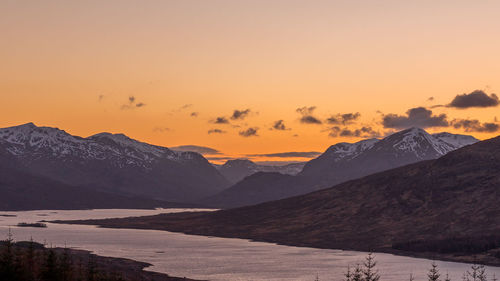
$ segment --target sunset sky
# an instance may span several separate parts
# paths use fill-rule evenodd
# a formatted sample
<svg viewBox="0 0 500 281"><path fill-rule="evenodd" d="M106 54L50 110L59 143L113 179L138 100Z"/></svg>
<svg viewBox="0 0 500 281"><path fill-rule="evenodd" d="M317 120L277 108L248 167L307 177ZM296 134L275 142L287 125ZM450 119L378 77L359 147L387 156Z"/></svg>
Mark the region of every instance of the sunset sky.
<svg viewBox="0 0 500 281"><path fill-rule="evenodd" d="M323 151L331 144L344 141L353 142L369 137L379 137L407 127L420 126L431 132L445 131L471 134L482 140L500 134L500 108L497 95L500 83L500 1L383 1L271 1L189 1L38 1L0 0L0 7L0 128L32 122L39 126L53 126L83 137L104 131L124 134L136 139L161 146L198 145L218 149L222 153L211 157L245 157L256 154ZM307 158L256 157L255 160L303 160Z"/></svg>

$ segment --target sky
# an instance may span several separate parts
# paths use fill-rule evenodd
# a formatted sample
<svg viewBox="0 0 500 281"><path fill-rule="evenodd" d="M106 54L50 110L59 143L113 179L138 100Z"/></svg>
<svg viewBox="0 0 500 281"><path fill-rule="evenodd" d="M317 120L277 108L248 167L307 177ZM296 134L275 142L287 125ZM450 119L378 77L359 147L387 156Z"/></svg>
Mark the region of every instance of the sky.
<svg viewBox="0 0 500 281"><path fill-rule="evenodd" d="M365 138L380 137L408 127L417 126L432 132L446 131L473 135L481 140L500 135L500 108L497 94L500 87L500 1L355 1L296 1L292 0L242 1L166 1L20 1L0 0L0 105L0 128L32 122L39 126L57 127L75 135L86 137L101 132L123 133L135 139L162 146L198 145L218 150L210 158L247 157L261 161L302 161L338 142L354 142Z"/></svg>

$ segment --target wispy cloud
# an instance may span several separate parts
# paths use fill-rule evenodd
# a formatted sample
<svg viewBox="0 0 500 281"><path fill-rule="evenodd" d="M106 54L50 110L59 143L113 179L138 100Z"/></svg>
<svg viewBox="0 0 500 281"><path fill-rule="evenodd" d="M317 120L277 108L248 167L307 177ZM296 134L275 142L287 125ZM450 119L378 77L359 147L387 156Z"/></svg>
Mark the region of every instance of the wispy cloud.
<svg viewBox="0 0 500 281"><path fill-rule="evenodd" d="M304 107L298 108L297 107L296 112L302 115L301 119L300 117L300 122L304 124L322 124L322 121L314 116L313 115L314 112L316 108L315 106L311 106L309 107Z"/></svg>
<svg viewBox="0 0 500 281"><path fill-rule="evenodd" d="M153 132L159 133L163 133L171 131L171 129L167 127L155 127L154 129L153 127Z"/></svg>
<svg viewBox="0 0 500 281"><path fill-rule="evenodd" d="M274 122L271 128L271 129L283 131L286 130L292 130L289 128L287 128L283 120L278 120Z"/></svg>
<svg viewBox="0 0 500 281"><path fill-rule="evenodd" d="M246 118L251 111L250 109L246 109L244 110L234 110L232 116L230 118L233 120L242 120Z"/></svg>
<svg viewBox="0 0 500 281"><path fill-rule="evenodd" d="M199 153L205 155L219 155L222 153L221 152L215 149L209 147L193 145L182 145L180 146L170 147L171 150L176 151L190 151Z"/></svg>
<svg viewBox="0 0 500 281"><path fill-rule="evenodd" d="M258 128L256 127L252 127L247 129L243 131L241 131L240 130L239 135L243 137L247 137L258 136Z"/></svg>
<svg viewBox="0 0 500 281"><path fill-rule="evenodd" d="M226 132L226 131L218 129L210 129L209 131L208 129L208 134L225 134Z"/></svg>
<svg viewBox="0 0 500 281"><path fill-rule="evenodd" d="M331 117L327 119L327 123L330 124L334 124L338 125L340 124L344 125L351 124L358 119L362 115L358 112L354 113L349 113L332 115Z"/></svg>
<svg viewBox="0 0 500 281"><path fill-rule="evenodd" d="M500 125L496 123L482 123L478 120L474 119L454 119L451 123L454 128L458 129L460 128L467 132L475 132L488 133L492 133L496 132L500 130Z"/></svg>
<svg viewBox="0 0 500 281"><path fill-rule="evenodd" d="M222 117L217 117L214 119L210 121L210 123L219 124L229 124L229 120L225 117L221 116Z"/></svg>
<svg viewBox="0 0 500 281"><path fill-rule="evenodd" d="M146 106L146 104L142 102L137 102L137 100L135 96L129 96L128 101L128 103L121 106L121 109L124 110L132 109L136 108L140 108Z"/></svg>
<svg viewBox="0 0 500 281"><path fill-rule="evenodd" d="M306 152L282 152L278 153L258 154L248 154L245 156L252 157L260 157L281 158L314 158L320 155L322 153L320 152L313 151L310 151Z"/></svg>

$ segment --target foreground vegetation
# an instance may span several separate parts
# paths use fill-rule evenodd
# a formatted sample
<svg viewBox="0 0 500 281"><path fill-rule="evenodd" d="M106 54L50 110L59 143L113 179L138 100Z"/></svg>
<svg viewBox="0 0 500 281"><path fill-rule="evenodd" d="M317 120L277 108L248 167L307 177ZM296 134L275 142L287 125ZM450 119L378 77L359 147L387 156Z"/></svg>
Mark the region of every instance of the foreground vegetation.
<svg viewBox="0 0 500 281"><path fill-rule="evenodd" d="M356 264L354 267L348 266L346 272L342 281L380 281L381 277L376 267L377 263L372 253L369 253L364 262ZM464 272L461 281L498 281L494 274L489 280L484 265L472 264L469 271ZM453 281L448 274L442 276L436 263L434 261L431 265L426 277L428 281ZM415 276L411 273L410 273L407 281L415 281ZM318 275L314 281L320 281Z"/></svg>
<svg viewBox="0 0 500 281"><path fill-rule="evenodd" d="M10 234L8 238L0 243L0 281L7 281L171 281L190 280L185 278L170 277L164 274L149 272L143 270L148 264L125 259L120 259L96 256L87 251L64 248L48 248L34 241L14 242ZM364 262L347 267L345 274L331 280L354 281L381 281L381 277L377 268L374 255L369 253ZM443 276L440 272L437 264L433 262L425 278L429 281L497 281L496 275L488 278L484 265L473 264L463 275L461 280L452 280L447 274ZM415 281L415 276L410 273L407 281ZM315 281L320 281L320 277L316 275Z"/></svg>
<svg viewBox="0 0 500 281"><path fill-rule="evenodd" d="M87 251L64 248L47 248L43 245L32 241L26 242L14 242L10 234L5 241L0 241L0 280L3 281L168 281L189 280L184 278L170 277L167 275L142 270L150 264L129 260L97 256Z"/></svg>

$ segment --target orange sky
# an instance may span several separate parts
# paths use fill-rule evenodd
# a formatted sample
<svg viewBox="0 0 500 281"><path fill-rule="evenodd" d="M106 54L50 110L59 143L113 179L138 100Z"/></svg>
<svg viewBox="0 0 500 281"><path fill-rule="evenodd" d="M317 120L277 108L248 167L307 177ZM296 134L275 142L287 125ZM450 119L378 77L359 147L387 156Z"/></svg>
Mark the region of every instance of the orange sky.
<svg viewBox="0 0 500 281"><path fill-rule="evenodd" d="M382 113L403 115L410 108L450 103L456 95L480 89L488 94L497 93L500 86L500 1L189 1L8 1L0 1L0 105L0 128L28 122L61 128L73 134L85 136L104 131L121 132L140 140L164 146L191 144L212 147L232 156L293 151L323 151L331 144L341 141L357 141L357 137L331 137L325 120L335 113L361 113L355 123L343 127L353 130L366 125L383 134L391 130L381 125ZM447 119L476 119L482 122L496 123L495 117L500 115L497 107L458 109L446 107L432 108L433 114L447 114ZM314 113L324 124L301 124L296 108L316 105ZM235 109L252 111L245 119L220 126L209 122L217 117L230 117ZM258 128L258 136L242 137L238 133L251 127ZM268 130L276 120L282 120L290 130ZM499 132L468 132L482 139L494 136ZM444 131L465 132L461 129L435 127L426 129L431 132ZM124 108L131 96L137 98L130 108ZM207 134L210 129L224 130L225 134Z"/></svg>

